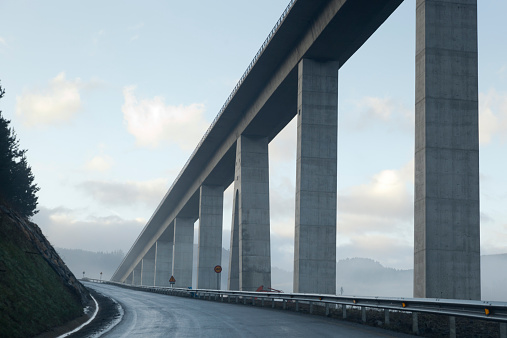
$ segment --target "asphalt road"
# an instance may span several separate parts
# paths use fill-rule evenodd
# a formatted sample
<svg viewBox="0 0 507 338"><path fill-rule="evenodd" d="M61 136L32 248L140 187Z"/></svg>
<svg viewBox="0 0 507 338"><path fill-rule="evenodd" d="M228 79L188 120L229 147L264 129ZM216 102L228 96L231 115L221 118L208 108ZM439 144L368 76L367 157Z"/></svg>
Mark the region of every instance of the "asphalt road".
<svg viewBox="0 0 507 338"><path fill-rule="evenodd" d="M254 337L407 337L409 336L380 329L318 316L246 305L223 303L137 291L104 284L97 284L87 283L87 287L113 298L121 304L124 310L124 317L120 323L101 337Z"/></svg>

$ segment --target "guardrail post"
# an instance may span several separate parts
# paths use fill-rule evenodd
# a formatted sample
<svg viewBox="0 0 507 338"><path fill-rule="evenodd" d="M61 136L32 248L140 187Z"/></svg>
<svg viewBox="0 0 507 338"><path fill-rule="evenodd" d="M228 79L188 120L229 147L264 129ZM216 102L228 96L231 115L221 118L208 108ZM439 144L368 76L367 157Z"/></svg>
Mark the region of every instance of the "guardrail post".
<svg viewBox="0 0 507 338"><path fill-rule="evenodd" d="M456 338L456 317L454 316L449 316L449 320L450 334L450 338Z"/></svg>
<svg viewBox="0 0 507 338"><path fill-rule="evenodd" d="M313 314L313 303L311 300L309 303L309 313L312 314Z"/></svg>
<svg viewBox="0 0 507 338"><path fill-rule="evenodd" d="M362 306L361 309L362 318L362 322L364 322L365 324L366 320L366 307Z"/></svg>
<svg viewBox="0 0 507 338"><path fill-rule="evenodd" d="M283 303L283 310L287 309L286 308L286 301L284 298Z"/></svg>
<svg viewBox="0 0 507 338"><path fill-rule="evenodd" d="M384 309L385 323L385 325L389 325L390 323L390 318L389 313L390 315L389 309Z"/></svg>
<svg viewBox="0 0 507 338"><path fill-rule="evenodd" d="M237 296L236 298L236 302L238 305L239 301L239 296Z"/></svg>
<svg viewBox="0 0 507 338"><path fill-rule="evenodd" d="M298 312L299 310L299 302L297 299L295 302L295 311Z"/></svg>
<svg viewBox="0 0 507 338"><path fill-rule="evenodd" d="M500 328L500 338L507 338L507 323L501 323L499 324Z"/></svg>
<svg viewBox="0 0 507 338"><path fill-rule="evenodd" d="M251 301L252 299L252 305L255 306L255 297L252 297Z"/></svg>
<svg viewBox="0 0 507 338"><path fill-rule="evenodd" d="M272 302L272 308L275 308L275 300L273 297Z"/></svg>
<svg viewBox="0 0 507 338"><path fill-rule="evenodd" d="M414 334L417 334L419 330L418 329L418 314L417 312L413 312L412 315L413 322L413 326L412 330Z"/></svg>
<svg viewBox="0 0 507 338"><path fill-rule="evenodd" d="M325 316L329 316L330 313L329 304L330 303L326 303L325 306Z"/></svg>
<svg viewBox="0 0 507 338"><path fill-rule="evenodd" d="M264 298L262 298L261 301L261 307L264 307Z"/></svg>
<svg viewBox="0 0 507 338"><path fill-rule="evenodd" d="M247 303L247 297L243 297L243 304L246 305Z"/></svg>
<svg viewBox="0 0 507 338"><path fill-rule="evenodd" d="M346 307L346 306L344 303L342 306L342 318L345 319L347 318Z"/></svg>

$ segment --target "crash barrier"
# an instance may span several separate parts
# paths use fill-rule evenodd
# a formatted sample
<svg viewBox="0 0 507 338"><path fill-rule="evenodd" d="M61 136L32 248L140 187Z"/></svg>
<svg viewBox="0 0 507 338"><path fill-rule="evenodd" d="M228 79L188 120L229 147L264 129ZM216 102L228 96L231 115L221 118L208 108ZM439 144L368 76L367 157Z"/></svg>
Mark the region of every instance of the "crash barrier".
<svg viewBox="0 0 507 338"><path fill-rule="evenodd" d="M421 298L368 297L317 294L264 292L199 289L149 286L139 286L107 281L100 282L127 288L176 296L190 297L232 303L255 304L259 302L261 306L265 306L267 302L271 302L271 307L275 308L275 303L282 303L282 308L286 310L288 302L293 304L297 312L301 304L308 304L310 314L314 312L317 305L323 308L327 317L332 307L337 308L341 306L343 319L347 317L347 307L360 307L362 314L362 321L366 323L366 308L384 310L385 323L389 325L389 315L391 311L411 312L413 320L412 328L414 333L418 333L418 314L423 313L449 316L450 333L451 337L455 337L456 329L455 317L461 317L499 322L499 337L507 338L507 302L464 300Z"/></svg>

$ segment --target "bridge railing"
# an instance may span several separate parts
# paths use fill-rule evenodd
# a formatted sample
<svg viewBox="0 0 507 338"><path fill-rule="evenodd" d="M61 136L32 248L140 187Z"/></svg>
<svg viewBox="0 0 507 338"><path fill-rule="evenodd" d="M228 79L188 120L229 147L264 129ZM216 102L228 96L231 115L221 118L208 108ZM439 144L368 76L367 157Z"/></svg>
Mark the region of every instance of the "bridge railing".
<svg viewBox="0 0 507 338"><path fill-rule="evenodd" d="M172 190L174 185L179 179L185 170L191 160L204 141L215 124L227 107L239 88L241 86L253 67L260 57L276 32L285 19L287 15L297 0L291 0L263 43L239 80L215 117L199 142L192 153L187 160L185 164L168 191Z"/></svg>
<svg viewBox="0 0 507 338"><path fill-rule="evenodd" d="M330 307L338 308L341 304L344 317L346 317L346 307L360 307L363 312L363 321L366 321L365 308L385 309L386 322L389 322L389 310L408 312L414 313L414 326L417 327L417 313L423 313L445 315L453 317L462 317L500 322L500 337L507 337L507 302L462 300L419 298L368 297L349 296L318 294L290 293L237 291L180 288L145 286L141 286L112 282L107 283L124 287L170 295L219 300L223 302L248 303L261 302L264 307L266 301L271 301L273 308L277 302L282 302L284 310L287 304L293 303L297 312L300 304L308 304L311 314L314 306L320 306L325 308L325 314L329 315ZM453 321L450 322L452 332Z"/></svg>

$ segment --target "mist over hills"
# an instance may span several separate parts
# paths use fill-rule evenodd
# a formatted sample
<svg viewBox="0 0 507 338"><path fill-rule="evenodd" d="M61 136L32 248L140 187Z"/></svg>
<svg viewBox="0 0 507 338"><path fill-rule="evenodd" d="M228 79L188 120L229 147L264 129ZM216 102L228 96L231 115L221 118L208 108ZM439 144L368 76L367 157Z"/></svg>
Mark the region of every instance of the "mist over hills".
<svg viewBox="0 0 507 338"><path fill-rule="evenodd" d="M84 271L86 277L94 279L100 279L100 272L102 272L102 280L109 280L118 267L125 255L121 250L110 252L95 252L78 249L55 248L65 263L77 278L82 278Z"/></svg>
<svg viewBox="0 0 507 338"><path fill-rule="evenodd" d="M348 258L337 262L337 294L341 293L343 287L343 295L398 297L411 298L413 293L413 269L403 270L385 267L375 260L366 258ZM79 278L85 270L85 276L98 279L101 271L103 280L109 280L121 262L124 256L123 251L103 252L93 252L81 250L56 248L56 249L72 272ZM507 258L507 254L499 254L495 255L481 255L481 291L483 300L507 301ZM292 292L293 279L292 266L288 269L272 266L272 288L287 292ZM227 289L227 282L229 267L229 250L222 248L222 258L221 289ZM197 264L198 245L194 245L194 254L193 288L196 288Z"/></svg>

